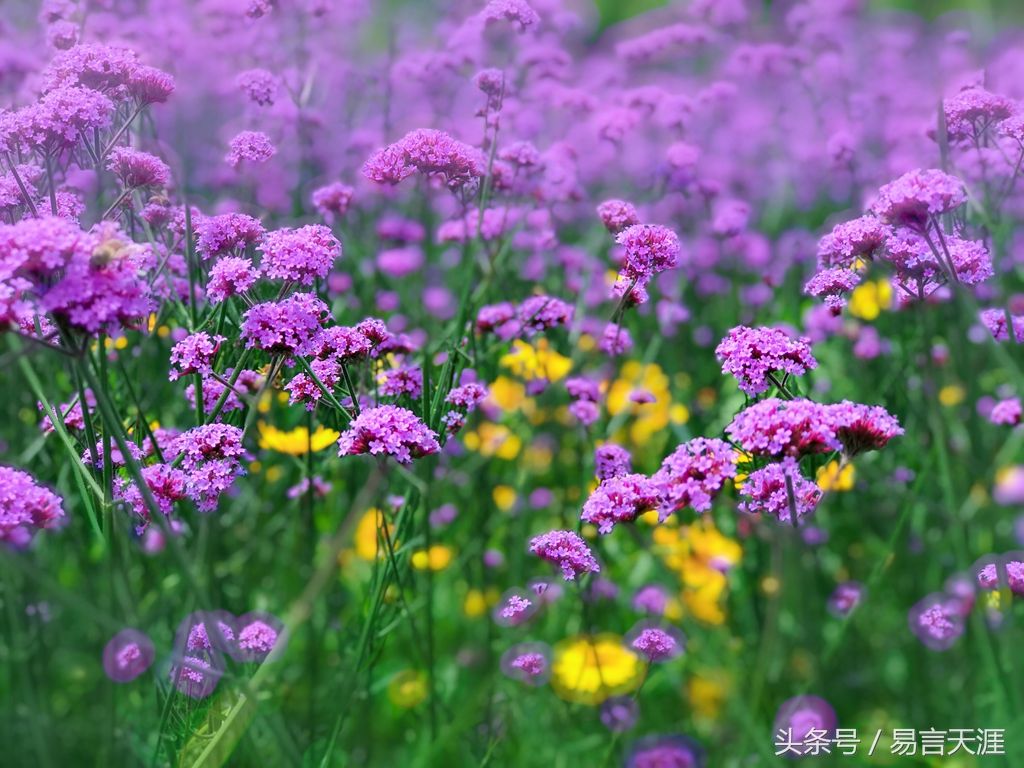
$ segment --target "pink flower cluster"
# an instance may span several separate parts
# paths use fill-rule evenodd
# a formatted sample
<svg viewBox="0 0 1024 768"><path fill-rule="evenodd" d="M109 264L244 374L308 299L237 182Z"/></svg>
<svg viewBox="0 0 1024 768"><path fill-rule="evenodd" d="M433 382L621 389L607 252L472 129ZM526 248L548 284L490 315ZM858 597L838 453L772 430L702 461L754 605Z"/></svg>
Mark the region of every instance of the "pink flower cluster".
<svg viewBox="0 0 1024 768"><path fill-rule="evenodd" d="M449 187L456 188L484 174L484 163L480 151L455 139L446 132L432 129L418 129L406 134L403 138L372 155L363 166L363 174L372 181L383 184L396 184L418 172L428 176L441 176Z"/></svg>
<svg viewBox="0 0 1024 768"><path fill-rule="evenodd" d="M61 498L39 483L28 473L0 465L0 541L17 548L27 547L37 531L57 529L65 517Z"/></svg>
<svg viewBox="0 0 1024 768"><path fill-rule="evenodd" d="M697 512L704 512L709 510L715 497L721 492L727 480L734 478L736 474L736 460L735 453L729 444L719 439L698 437L681 444L663 460L660 469L650 478L657 488L659 496L659 519L663 519L690 506Z"/></svg>
<svg viewBox="0 0 1024 768"><path fill-rule="evenodd" d="M529 546L529 551L544 560L560 567L565 580L573 580L587 573L596 573L600 571L600 567L586 542L575 532L563 530L553 530L532 539Z"/></svg>
<svg viewBox="0 0 1024 768"><path fill-rule="evenodd" d="M409 464L413 459L436 453L441 449L436 436L413 412L399 406L386 405L361 411L338 440L338 456L344 456L364 454L391 456L403 464Z"/></svg>
<svg viewBox="0 0 1024 768"><path fill-rule="evenodd" d="M806 338L795 339L782 330L768 327L751 328L746 326L737 326L721 341L716 349L716 355L722 363L723 373L732 375L738 381L740 389L748 395L756 396L768 390L770 386L783 384L774 374L799 376L818 366L810 348L810 340Z"/></svg>
<svg viewBox="0 0 1024 768"><path fill-rule="evenodd" d="M317 278L324 278L342 254L342 247L329 228L323 225L316 224L294 229L282 229L270 232L265 237L260 247L263 253L261 268L266 277L308 286L313 284Z"/></svg>

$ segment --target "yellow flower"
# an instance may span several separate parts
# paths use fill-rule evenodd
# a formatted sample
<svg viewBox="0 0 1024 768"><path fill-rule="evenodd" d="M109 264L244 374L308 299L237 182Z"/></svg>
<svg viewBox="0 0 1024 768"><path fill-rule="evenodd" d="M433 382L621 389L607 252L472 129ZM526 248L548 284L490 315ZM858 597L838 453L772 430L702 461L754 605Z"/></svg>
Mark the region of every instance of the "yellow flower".
<svg viewBox="0 0 1024 768"><path fill-rule="evenodd" d="M843 492L851 490L854 486L855 470L853 463L840 467L839 461L833 460L828 464L818 469L816 478L819 488L826 492Z"/></svg>
<svg viewBox="0 0 1024 768"><path fill-rule="evenodd" d="M260 448L272 450L294 456L305 455L311 447L314 452L321 451L334 443L340 436L339 432L319 426L310 437L309 431L304 425L288 431L284 431L260 421L259 426L260 435L259 444Z"/></svg>
<svg viewBox="0 0 1024 768"><path fill-rule="evenodd" d="M640 684L644 674L644 666L638 657L624 646L623 637L613 634L602 634L594 636L581 635L563 640L554 649L551 681L556 694L567 701L593 705L599 704L609 697L634 691Z"/></svg>
<svg viewBox="0 0 1024 768"><path fill-rule="evenodd" d="M411 559L412 565L419 570L425 570L440 571L447 567L451 562L453 558L453 552L451 548L443 545L434 545L426 550L419 550L413 553Z"/></svg>
<svg viewBox="0 0 1024 768"><path fill-rule="evenodd" d="M463 437L463 443L467 449L478 452L485 457L495 456L502 459L509 460L515 459L519 455L522 445L521 440L506 427L502 425L489 422L483 422L476 431L466 432Z"/></svg>
<svg viewBox="0 0 1024 768"><path fill-rule="evenodd" d="M499 485L493 489L492 496L495 504L501 511L507 511L513 507L517 499L516 491L512 487L505 485Z"/></svg>
<svg viewBox="0 0 1024 768"><path fill-rule="evenodd" d="M496 604L500 598L497 588L491 587L486 592L476 589L471 589L468 591L463 604L463 610L467 617L474 618L480 617L486 613L488 608Z"/></svg>
<svg viewBox="0 0 1024 768"><path fill-rule="evenodd" d="M892 288L889 282L884 280L866 282L857 287L851 295L848 306L850 314L855 317L868 321L875 320L883 309L887 309L891 306L892 298Z"/></svg>
<svg viewBox="0 0 1024 768"><path fill-rule="evenodd" d="M375 508L369 508L364 514L357 525L354 535L354 544L357 557L367 561L372 561L378 557L386 557L386 541L378 541L378 533L385 522L382 511ZM392 530L389 523L387 529L390 537ZM392 537L392 546L397 546Z"/></svg>
<svg viewBox="0 0 1024 768"><path fill-rule="evenodd" d="M670 419L673 424L680 425L685 424L689 421L690 415L689 409L684 405L680 403L676 403L671 406L669 411Z"/></svg>
<svg viewBox="0 0 1024 768"><path fill-rule="evenodd" d="M941 388L938 394L939 401L943 406L952 407L962 403L966 395L964 388L958 385L948 385Z"/></svg>
<svg viewBox="0 0 1024 768"><path fill-rule="evenodd" d="M504 411L511 412L519 410L526 399L525 387L522 383L508 377L500 376L490 385L488 399Z"/></svg>
<svg viewBox="0 0 1024 768"><path fill-rule="evenodd" d="M281 478L283 474L283 469L279 466L271 466L266 470L265 476L268 482L275 482Z"/></svg>
<svg viewBox="0 0 1024 768"><path fill-rule="evenodd" d="M515 375L525 380L546 379L553 382L559 381L570 372L572 364L570 359L551 349L547 340L542 338L533 346L523 340L515 340L512 345L512 351L501 357L499 365L510 370Z"/></svg>
<svg viewBox="0 0 1024 768"><path fill-rule="evenodd" d="M425 700L427 696L427 681L426 674L420 671L408 669L398 673L389 682L387 688L388 697L392 704L401 708L413 708Z"/></svg>
<svg viewBox="0 0 1024 768"><path fill-rule="evenodd" d="M682 603L694 617L707 623L717 625L724 622L725 616L721 602L729 582L724 572L739 562L743 551L738 543L721 534L706 517L700 522L676 529L660 526L654 529L653 540L656 552L668 567L679 574L682 587Z"/></svg>
<svg viewBox="0 0 1024 768"><path fill-rule="evenodd" d="M699 674L691 677L687 684L687 696L692 708L697 715L709 719L715 719L719 714L726 697L729 686L724 673L713 669L708 676Z"/></svg>

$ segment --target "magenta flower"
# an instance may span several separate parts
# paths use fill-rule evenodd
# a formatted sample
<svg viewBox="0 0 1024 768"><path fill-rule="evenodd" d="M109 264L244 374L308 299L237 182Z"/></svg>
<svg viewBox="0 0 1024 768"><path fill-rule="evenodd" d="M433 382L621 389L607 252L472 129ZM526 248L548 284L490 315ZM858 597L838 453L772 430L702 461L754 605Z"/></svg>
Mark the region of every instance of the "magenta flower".
<svg viewBox="0 0 1024 768"><path fill-rule="evenodd" d="M619 279L628 283L635 282L643 285L656 274L676 266L681 250L679 238L672 230L660 225L638 225L628 227L617 235L616 241L624 250L624 257Z"/></svg>
<svg viewBox="0 0 1024 768"><path fill-rule="evenodd" d="M261 164L266 162L276 154L276 148L267 134L256 131L242 131L232 138L229 143L229 151L224 160L233 168L237 168L244 162Z"/></svg>
<svg viewBox="0 0 1024 768"><path fill-rule="evenodd" d="M172 348L170 358L172 369L169 374L169 378L172 382L183 376L196 373L209 374L212 370L213 361L221 345L227 339L222 336L212 336L205 332L197 332L186 337Z"/></svg>
<svg viewBox="0 0 1024 768"><path fill-rule="evenodd" d="M242 430L236 426L220 423L212 423L193 428L183 433L173 441L170 451L172 455L181 457L181 466L187 472L194 469L204 462L225 459L239 460L246 455L242 443Z"/></svg>
<svg viewBox="0 0 1024 768"><path fill-rule="evenodd" d="M616 524L634 521L642 513L657 507L659 500L658 486L652 479L640 474L628 474L610 478L602 482L590 495L584 504L580 520L596 525L600 534L610 533Z"/></svg>
<svg viewBox="0 0 1024 768"><path fill-rule="evenodd" d="M870 261L883 246L891 232L891 228L870 214L859 218L836 225L831 232L819 240L817 256L819 269L852 269L858 259Z"/></svg>
<svg viewBox="0 0 1024 768"><path fill-rule="evenodd" d="M242 319L241 336L248 347L255 347L270 353L292 355L299 352L316 338L329 314L327 305L312 293L298 293L278 302L267 302L255 305L245 312Z"/></svg>
<svg viewBox="0 0 1024 768"><path fill-rule="evenodd" d="M235 253L249 246L261 242L265 235L265 230L258 220L245 214L237 213L229 213L220 215L200 218L194 222L197 251L206 259Z"/></svg>
<svg viewBox="0 0 1024 768"><path fill-rule="evenodd" d="M675 768L705 768L704 750L694 740L683 736L648 736L639 740L632 745L624 768L661 768L666 765Z"/></svg>
<svg viewBox="0 0 1024 768"><path fill-rule="evenodd" d="M798 521L814 512L822 496L822 492L816 483L803 476L795 459L787 455L781 462L770 464L751 473L742 486L739 510L751 514L763 513L771 515L781 522L793 524L791 511L796 510Z"/></svg>
<svg viewBox="0 0 1024 768"><path fill-rule="evenodd" d="M850 293L861 281L861 277L857 272L843 268L825 269L815 274L804 286L804 292L808 295L824 299L826 305L833 310L839 310L846 305L846 294Z"/></svg>
<svg viewBox="0 0 1024 768"><path fill-rule="evenodd" d="M311 202L320 214L330 221L334 218L340 218L344 216L351 205L354 194L353 188L340 182L334 182L314 190L311 197Z"/></svg>
<svg viewBox="0 0 1024 768"><path fill-rule="evenodd" d="M282 229L267 233L260 247L263 253L262 271L267 277L309 286L318 278L326 277L336 260L342 257L342 245L325 225L308 225L297 229Z"/></svg>
<svg viewBox="0 0 1024 768"><path fill-rule="evenodd" d="M0 465L0 540L16 548L24 548L31 542L36 532L42 530L54 530L64 521L63 499L38 483L31 475L22 471Z"/></svg>
<svg viewBox="0 0 1024 768"><path fill-rule="evenodd" d="M597 208L598 215L607 230L613 234L617 234L628 227L640 224L640 218L634 205L628 202L616 199L610 199L599 204Z"/></svg>
<svg viewBox="0 0 1024 768"><path fill-rule="evenodd" d="M217 261L210 269L206 293L211 302L215 304L220 303L233 296L244 294L254 286L260 277L260 270L253 266L252 261L245 257L225 256Z"/></svg>
<svg viewBox="0 0 1024 768"><path fill-rule="evenodd" d="M171 175L169 167L159 158L151 154L126 147L115 147L111 152L108 159L107 167L121 182L125 189L132 189L148 187L164 188L170 184Z"/></svg>
<svg viewBox="0 0 1024 768"><path fill-rule="evenodd" d="M397 142L377 152L366 161L362 171L369 180L384 184L396 184L416 172L443 177L447 185L454 188L483 175L484 165L481 152L455 139L445 132L431 129L418 129L407 134Z"/></svg>
<svg viewBox="0 0 1024 768"><path fill-rule="evenodd" d="M239 73L235 78L235 86L254 103L260 106L269 106L274 103L279 87L279 82L275 75L267 70L259 68L254 68Z"/></svg>
<svg viewBox="0 0 1024 768"><path fill-rule="evenodd" d="M898 421L881 406L871 406L844 401L826 406L827 417L835 426L837 435L847 456L854 456L862 452L882 449L892 439L905 433Z"/></svg>
<svg viewBox="0 0 1024 768"><path fill-rule="evenodd" d="M660 468L651 478L659 492L659 519L664 520L670 515L690 506L699 513L709 510L714 499L723 488L726 481L736 476L735 453L729 444L719 439L695 438L678 446L669 456L664 459Z"/></svg>
<svg viewBox="0 0 1024 768"><path fill-rule="evenodd" d="M797 757L809 752L807 745L809 739L832 739L837 722L835 711L827 701L817 696L809 695L802 695L784 701L777 711L773 729L777 753L781 744L786 744L786 757Z"/></svg>
<svg viewBox="0 0 1024 768"><path fill-rule="evenodd" d="M103 657L104 671L111 680L118 683L127 683L137 678L151 666L155 656L153 643L143 632L127 627L114 635L104 648Z"/></svg>
<svg viewBox="0 0 1024 768"><path fill-rule="evenodd" d="M979 320L989 331L996 341L1005 341L1011 339L1008 330L1008 316L1012 324L1014 342L1019 343L1024 343L1024 315L1011 314L1005 310L992 308L983 310L979 313Z"/></svg>
<svg viewBox="0 0 1024 768"><path fill-rule="evenodd" d="M338 441L338 456L366 454L391 456L404 465L410 463L413 459L436 453L441 449L436 436L412 411L393 405L385 405L365 410L351 422L348 430L342 433Z"/></svg>
<svg viewBox="0 0 1024 768"><path fill-rule="evenodd" d="M628 646L642 657L649 663L655 663L666 661L679 655L684 651L681 636L662 627L650 625L642 625L641 627L633 631L627 639Z"/></svg>
<svg viewBox="0 0 1024 768"><path fill-rule="evenodd" d="M998 425L1016 426L1021 423L1023 411L1020 398L1009 398L997 402L992 408L989 414L988 418L991 423Z"/></svg>
<svg viewBox="0 0 1024 768"><path fill-rule="evenodd" d="M767 327L752 328L739 326L732 329L716 348L716 355L722 363L723 373L730 374L736 378L742 391L751 396L755 396L768 390L772 384L781 384L782 375L799 376L818 366L810 348L810 340L806 338L794 339L781 330Z"/></svg>
<svg viewBox="0 0 1024 768"><path fill-rule="evenodd" d="M956 601L941 592L925 597L911 608L908 618L910 629L927 648L938 651L948 650L964 632L964 621L956 607Z"/></svg>
<svg viewBox="0 0 1024 768"><path fill-rule="evenodd" d="M498 21L505 21L513 25L516 30L521 33L534 26L540 22L540 18L530 5L523 0L490 0L481 13L482 20L486 23Z"/></svg>
<svg viewBox="0 0 1024 768"><path fill-rule="evenodd" d="M612 477L628 474L632 471L632 459L628 450L616 444L608 443L595 449L594 455L595 459L595 469L598 479L603 481Z"/></svg>
<svg viewBox="0 0 1024 768"><path fill-rule="evenodd" d="M587 573L596 573L600 571L600 567L586 542L575 532L563 530L554 530L533 538L529 546L529 551L544 560L560 567L565 580L574 580L578 577Z"/></svg>
<svg viewBox="0 0 1024 768"><path fill-rule="evenodd" d="M726 428L726 433L747 452L752 454L781 457L786 455L799 456L816 453L826 453L841 450L842 445L836 433L840 425L834 415L827 407L812 401L800 398L788 401L772 397L752 405L740 412Z"/></svg>
<svg viewBox="0 0 1024 768"><path fill-rule="evenodd" d="M239 618L236 623L237 630L236 653L236 659L245 662L263 662L267 660L273 650L281 648L283 624L278 618L266 613L250 613Z"/></svg>
<svg viewBox="0 0 1024 768"><path fill-rule="evenodd" d="M542 685L547 681L550 675L550 664L551 650L545 643L520 643L509 648L502 656L500 667L506 676L532 686Z"/></svg>
<svg viewBox="0 0 1024 768"><path fill-rule="evenodd" d="M633 347L633 340L628 330L615 323L608 323L603 330L601 338L598 343L598 348L607 354L613 356L617 356L627 354Z"/></svg>
<svg viewBox="0 0 1024 768"><path fill-rule="evenodd" d="M930 218L955 209L967 201L963 184L960 180L940 170L934 169L925 170L915 169L884 186L879 190L877 199L872 208L872 212L886 223L923 230Z"/></svg>

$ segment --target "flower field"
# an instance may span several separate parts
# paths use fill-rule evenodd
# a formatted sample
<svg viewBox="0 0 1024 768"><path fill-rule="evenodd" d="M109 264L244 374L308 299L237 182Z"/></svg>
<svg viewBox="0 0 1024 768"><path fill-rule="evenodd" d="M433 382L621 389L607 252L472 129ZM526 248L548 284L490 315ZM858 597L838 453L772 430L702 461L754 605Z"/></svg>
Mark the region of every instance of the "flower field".
<svg viewBox="0 0 1024 768"><path fill-rule="evenodd" d="M787 765L1024 766L1024 406L1024 30L991 11L924 17L855 0L685 0L640 13L583 0L10 0L0 8L0 723L8 766L400 766L716 768Z"/></svg>

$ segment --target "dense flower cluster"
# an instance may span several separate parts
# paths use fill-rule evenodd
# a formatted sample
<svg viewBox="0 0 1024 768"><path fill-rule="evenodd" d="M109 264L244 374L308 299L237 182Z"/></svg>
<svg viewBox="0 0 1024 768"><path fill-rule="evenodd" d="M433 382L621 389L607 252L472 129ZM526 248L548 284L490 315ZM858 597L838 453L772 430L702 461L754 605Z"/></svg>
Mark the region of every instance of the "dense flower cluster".
<svg viewBox="0 0 1024 768"><path fill-rule="evenodd" d="M9 467L0 466L0 540L9 545L20 548L29 545L37 531L54 529L61 524L65 516L61 498L40 484L29 474Z"/></svg>
<svg viewBox="0 0 1024 768"><path fill-rule="evenodd" d="M446 132L432 129L418 129L407 134L400 140L380 150L369 158L363 167L363 174L372 181L383 184L396 184L418 172L428 176L435 175L442 177L449 187L458 187L484 174L484 161L479 151L455 139Z"/></svg>
<svg viewBox="0 0 1024 768"><path fill-rule="evenodd" d="M261 270L264 275L270 278L309 286L317 279L326 277L335 262L342 254L341 244L334 236L328 227L321 225L309 225L296 229L283 229L269 232L260 245L263 255Z"/></svg>
<svg viewBox="0 0 1024 768"><path fill-rule="evenodd" d="M739 326L732 329L716 348L716 355L721 362L723 372L736 378L742 391L751 396L755 396L767 391L772 384L778 387L783 384L775 374L782 374L782 379L789 375L799 376L818 366L810 348L810 340L806 338L794 339L782 330L766 327L754 328Z"/></svg>
<svg viewBox="0 0 1024 768"><path fill-rule="evenodd" d="M529 338L547 329L570 325L574 316L573 306L556 297L538 295L526 299L517 306L507 302L482 307L477 314L476 327L482 333L493 333L499 338L506 341L521 336Z"/></svg>
<svg viewBox="0 0 1024 768"><path fill-rule="evenodd" d="M659 493L659 517L663 519L688 507L700 513L709 510L714 499L723 488L726 481L736 476L735 453L728 443L717 439L695 438L678 446L662 463L661 468L651 477Z"/></svg>
<svg viewBox="0 0 1024 768"><path fill-rule="evenodd" d="M584 504L580 517L582 521L596 525L600 534L609 534L617 523L633 522L641 513L656 508L659 503L659 490L657 484L644 475L634 473L611 477L603 481L590 495Z"/></svg>
<svg viewBox="0 0 1024 768"><path fill-rule="evenodd" d="M572 531L554 530L531 539L529 550L539 557L560 567L566 580L573 580L587 573L596 573L600 571L600 567L587 544L579 535Z"/></svg>
<svg viewBox="0 0 1024 768"><path fill-rule="evenodd" d="M411 411L394 405L386 405L362 411L338 440L338 456L365 454L391 456L400 463L408 464L414 459L436 453L440 450L436 434L431 430Z"/></svg>
<svg viewBox="0 0 1024 768"><path fill-rule="evenodd" d="M818 485L801 474L796 460L787 456L780 462L773 463L751 473L744 481L741 494L742 500L739 506L740 511L752 514L768 514L783 522L796 525L798 521L814 512L822 496L822 492ZM796 513L796 521L792 520L794 509Z"/></svg>

